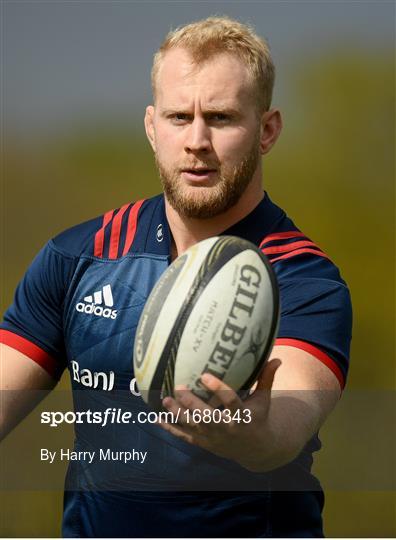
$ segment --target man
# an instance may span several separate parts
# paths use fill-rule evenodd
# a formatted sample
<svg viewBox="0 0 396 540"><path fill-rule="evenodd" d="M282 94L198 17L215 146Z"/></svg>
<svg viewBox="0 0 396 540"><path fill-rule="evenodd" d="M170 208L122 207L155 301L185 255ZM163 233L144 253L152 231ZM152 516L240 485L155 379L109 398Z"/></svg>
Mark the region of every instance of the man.
<svg viewBox="0 0 396 540"><path fill-rule="evenodd" d="M350 295L335 266L263 192L261 156L268 153L281 133L281 112L270 107L275 70L266 43L246 26L226 18L210 18L170 32L154 59L152 77L154 104L146 109L145 124L163 185L164 195L130 204L60 234L42 249L20 284L2 325L3 389L51 389L65 366L70 369L76 409L114 406L114 390L127 392L133 375L131 365L133 337L143 305L156 281L172 260L201 239L220 234L238 235L255 243L269 256L279 281L282 309L279 333L272 355L249 398L244 402L220 380L208 375L201 380L232 412L247 406L253 411L250 425L234 422L222 425L172 424L128 426L128 430L77 431L76 449L102 446L104 438L115 440L117 448L136 447L148 451L147 467L109 470L70 466L68 477L70 491L66 491L63 531L66 536L323 536L321 517L324 496L310 471L312 452L320 447L316 434L340 396L347 370L351 324ZM4 432L8 431L34 405L21 396L18 400L4 399ZM179 408L201 409L208 406L186 390L162 402L171 412ZM82 372L113 375L115 382L89 389L83 385ZM145 408L139 397L128 394L128 407Z"/></svg>

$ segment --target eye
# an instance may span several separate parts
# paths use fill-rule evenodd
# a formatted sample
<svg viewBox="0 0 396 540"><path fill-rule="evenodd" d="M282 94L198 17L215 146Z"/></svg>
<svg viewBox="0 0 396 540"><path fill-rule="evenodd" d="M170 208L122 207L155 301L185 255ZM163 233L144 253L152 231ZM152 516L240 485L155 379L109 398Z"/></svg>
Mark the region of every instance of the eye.
<svg viewBox="0 0 396 540"><path fill-rule="evenodd" d="M177 125L183 124L189 121L189 115L185 113L174 113L169 116L169 117L171 121L175 124L179 124Z"/></svg>
<svg viewBox="0 0 396 540"><path fill-rule="evenodd" d="M223 124L228 123L232 120L230 115L225 113L218 112L216 113L212 113L209 118L209 121L216 124Z"/></svg>

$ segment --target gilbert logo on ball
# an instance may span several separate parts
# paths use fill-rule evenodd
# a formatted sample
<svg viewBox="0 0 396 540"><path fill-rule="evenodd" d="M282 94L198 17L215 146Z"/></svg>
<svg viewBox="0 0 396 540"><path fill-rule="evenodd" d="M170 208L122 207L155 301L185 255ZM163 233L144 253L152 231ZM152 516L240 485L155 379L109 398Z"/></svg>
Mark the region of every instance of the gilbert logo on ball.
<svg viewBox="0 0 396 540"><path fill-rule="evenodd" d="M221 236L207 239L191 247L171 264L158 281L147 300L137 328L134 347L134 371L139 389L144 400L155 409L161 409L161 400L166 396L173 395L174 387L181 384L185 385L206 402L210 402L211 394L200 381L201 374L208 372L221 379L236 391L249 388L256 379L270 353L277 330L279 317L279 296L276 278L266 257L257 247L245 240L230 236Z"/></svg>

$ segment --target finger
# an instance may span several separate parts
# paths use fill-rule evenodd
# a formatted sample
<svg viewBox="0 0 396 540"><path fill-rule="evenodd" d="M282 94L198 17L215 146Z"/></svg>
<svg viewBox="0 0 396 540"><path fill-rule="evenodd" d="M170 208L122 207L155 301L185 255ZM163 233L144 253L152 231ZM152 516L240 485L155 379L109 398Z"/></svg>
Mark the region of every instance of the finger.
<svg viewBox="0 0 396 540"><path fill-rule="evenodd" d="M198 410L203 411L204 409L208 409L213 410L213 408L185 387L180 387L175 389L175 396L178 402L186 409L190 409L191 411Z"/></svg>
<svg viewBox="0 0 396 540"><path fill-rule="evenodd" d="M172 424L176 425L181 426L186 433L190 433L192 435L198 435L202 430L201 422L197 422L194 420L198 417L192 412L199 409L189 409L183 406L183 404L178 400L170 397L166 397L163 401L163 405L173 416L172 420Z"/></svg>
<svg viewBox="0 0 396 540"><path fill-rule="evenodd" d="M218 398L220 402L225 408L229 409L234 412L242 407L243 403L235 391L229 386L219 379L208 373L204 373L201 377L201 380L206 387Z"/></svg>
<svg viewBox="0 0 396 540"><path fill-rule="evenodd" d="M166 422L157 422L157 423L161 428L182 440L191 444L194 444L194 440L192 435L188 433L187 433L180 427L176 425L170 424Z"/></svg>
<svg viewBox="0 0 396 540"><path fill-rule="evenodd" d="M260 390L265 390L270 391L272 388L276 372L281 365L281 360L277 358L273 358L266 364L258 379L257 384L255 391L256 392Z"/></svg>
<svg viewBox="0 0 396 540"><path fill-rule="evenodd" d="M186 417L185 413L186 409L174 398L169 396L163 399L162 403L165 409L172 414L172 424L176 424L182 426L186 424Z"/></svg>

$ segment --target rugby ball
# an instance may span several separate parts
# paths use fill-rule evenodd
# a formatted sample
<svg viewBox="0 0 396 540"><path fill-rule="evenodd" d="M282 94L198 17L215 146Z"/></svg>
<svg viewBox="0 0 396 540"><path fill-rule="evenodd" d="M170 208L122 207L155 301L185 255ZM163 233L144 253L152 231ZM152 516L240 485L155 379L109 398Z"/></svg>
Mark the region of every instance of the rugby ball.
<svg viewBox="0 0 396 540"><path fill-rule="evenodd" d="M206 371L219 378L236 391L249 388L256 379L271 350L276 335L279 317L279 297L276 279L267 258L257 247L245 240L231 236L220 236L207 239L192 246L172 263L162 275L148 298L140 318L135 337L134 348L134 374L143 400L156 410L162 409L161 401L166 396L172 396L176 385L185 385L195 394L210 404L211 394L199 379Z"/></svg>

